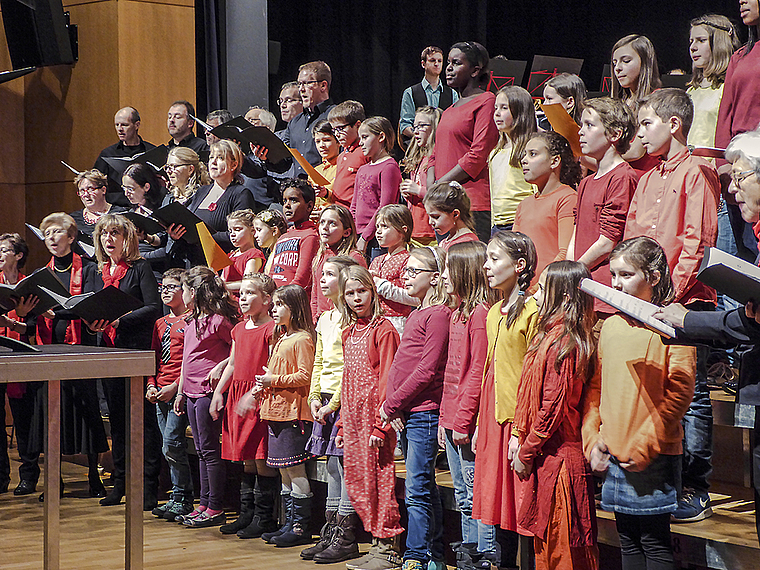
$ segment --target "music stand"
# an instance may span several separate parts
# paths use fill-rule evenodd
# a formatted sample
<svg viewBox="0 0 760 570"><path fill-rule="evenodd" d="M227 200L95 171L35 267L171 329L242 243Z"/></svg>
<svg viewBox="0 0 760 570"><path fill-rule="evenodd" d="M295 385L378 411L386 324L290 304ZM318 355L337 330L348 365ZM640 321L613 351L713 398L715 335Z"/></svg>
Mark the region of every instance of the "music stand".
<svg viewBox="0 0 760 570"><path fill-rule="evenodd" d="M604 95L611 96L612 84L612 69L611 64L604 64L603 68L602 77L600 85L600 92Z"/></svg>
<svg viewBox="0 0 760 570"><path fill-rule="evenodd" d="M527 61L515 60L509 60L500 56L491 59L489 63L489 72L490 76L486 90L496 93L503 87L511 85L521 85L527 65Z"/></svg>
<svg viewBox="0 0 760 570"><path fill-rule="evenodd" d="M543 98L543 88L548 81L557 75L564 72L578 75L582 67L584 60L580 59L550 56L535 55L534 57L528 82L528 91L534 99L539 99Z"/></svg>

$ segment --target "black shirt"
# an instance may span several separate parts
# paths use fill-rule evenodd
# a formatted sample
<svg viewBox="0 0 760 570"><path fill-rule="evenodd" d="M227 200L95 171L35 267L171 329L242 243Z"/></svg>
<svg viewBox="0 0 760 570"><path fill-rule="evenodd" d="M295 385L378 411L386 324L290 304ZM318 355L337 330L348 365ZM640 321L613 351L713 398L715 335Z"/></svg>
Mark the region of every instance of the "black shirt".
<svg viewBox="0 0 760 570"><path fill-rule="evenodd" d="M131 205L121 189L121 178L118 172L113 169L104 159L105 157L112 158L129 158L155 148L157 146L138 137L140 141L138 145L132 146L128 146L121 141L102 150L95 162L94 167L108 177L108 187L106 197L107 202L121 206L128 207Z"/></svg>
<svg viewBox="0 0 760 570"><path fill-rule="evenodd" d="M191 132L188 136L181 140L179 144L175 142L173 138L166 144L171 151L171 149L180 146L189 148L195 151L204 163L208 158L209 147L204 138L195 137Z"/></svg>

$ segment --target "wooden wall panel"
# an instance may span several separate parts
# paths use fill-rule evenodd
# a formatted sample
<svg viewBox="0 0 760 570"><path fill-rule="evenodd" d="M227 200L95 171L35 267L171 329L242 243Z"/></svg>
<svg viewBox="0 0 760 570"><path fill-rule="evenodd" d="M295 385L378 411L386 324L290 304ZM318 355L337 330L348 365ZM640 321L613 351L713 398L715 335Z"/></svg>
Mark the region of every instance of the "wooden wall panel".
<svg viewBox="0 0 760 570"><path fill-rule="evenodd" d="M119 49L121 59L119 84L120 88L119 99L121 106L131 105L137 108L141 115L141 137L155 144L166 143L170 138L166 126L166 116L172 101L186 99L195 105L196 85L195 70L194 11L193 7L135 1L118 1L120 26ZM161 51L155 49L156 40L160 39Z"/></svg>
<svg viewBox="0 0 760 570"><path fill-rule="evenodd" d="M23 231L23 222L39 223L44 216L53 211L71 211L82 207L72 183L73 175L59 163L63 160L80 170L91 168L101 149L117 141L113 126L113 116L118 109L127 105L136 105L142 116L142 136L155 144L168 140L165 117L170 103L179 98L195 99L194 0L64 0L64 6L71 14L71 21L79 27L79 60L75 65L49 67L0 86L0 120L4 134L0 143L0 231ZM11 65L3 32L0 25L0 70L10 69ZM48 254L34 246L30 267L42 264Z"/></svg>

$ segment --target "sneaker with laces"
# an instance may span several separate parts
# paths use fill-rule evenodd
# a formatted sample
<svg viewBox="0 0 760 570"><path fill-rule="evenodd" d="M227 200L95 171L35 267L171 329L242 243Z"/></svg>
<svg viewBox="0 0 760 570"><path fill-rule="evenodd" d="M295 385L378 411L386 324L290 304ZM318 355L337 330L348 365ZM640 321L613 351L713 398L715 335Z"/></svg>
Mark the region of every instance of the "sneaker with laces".
<svg viewBox="0 0 760 570"><path fill-rule="evenodd" d="M705 491L700 491L688 488L683 491L681 499L679 501L677 509L671 518L673 523L681 523L696 522L705 519L713 515L709 494Z"/></svg>
<svg viewBox="0 0 760 570"><path fill-rule="evenodd" d="M158 518L163 518L167 510L168 510L175 504L172 498L168 502L155 508L151 510L152 515Z"/></svg>
<svg viewBox="0 0 760 570"><path fill-rule="evenodd" d="M417 560L409 559L403 561L402 570L425 570L427 566L424 563Z"/></svg>
<svg viewBox="0 0 760 570"><path fill-rule="evenodd" d="M189 514L193 511L193 505L175 501L171 507L166 510L163 516L164 519L170 522L174 522L181 516L183 517Z"/></svg>

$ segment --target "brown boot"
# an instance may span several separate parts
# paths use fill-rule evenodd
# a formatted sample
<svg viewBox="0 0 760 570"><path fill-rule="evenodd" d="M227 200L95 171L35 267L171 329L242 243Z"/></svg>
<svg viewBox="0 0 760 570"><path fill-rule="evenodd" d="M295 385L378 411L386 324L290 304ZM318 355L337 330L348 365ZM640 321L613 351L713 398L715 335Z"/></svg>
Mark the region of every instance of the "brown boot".
<svg viewBox="0 0 760 570"><path fill-rule="evenodd" d="M320 539L315 545L305 549L300 554L301 558L307 560L313 560L316 555L322 552L329 547L333 539L334 530L336 526L337 511L333 510L327 510L325 513L325 523L320 532Z"/></svg>
<svg viewBox="0 0 760 570"><path fill-rule="evenodd" d="M359 522L359 516L355 513L343 516L338 515L337 522L333 535L332 540L328 547L321 552L315 555L313 559L317 563L322 564L339 562L359 557L359 552L358 545L356 541L356 532Z"/></svg>
<svg viewBox="0 0 760 570"><path fill-rule="evenodd" d="M367 563L361 566L358 570L400 570L402 566L403 562L400 552L399 543L399 536L388 538L382 538L378 539L378 547L373 558Z"/></svg>

